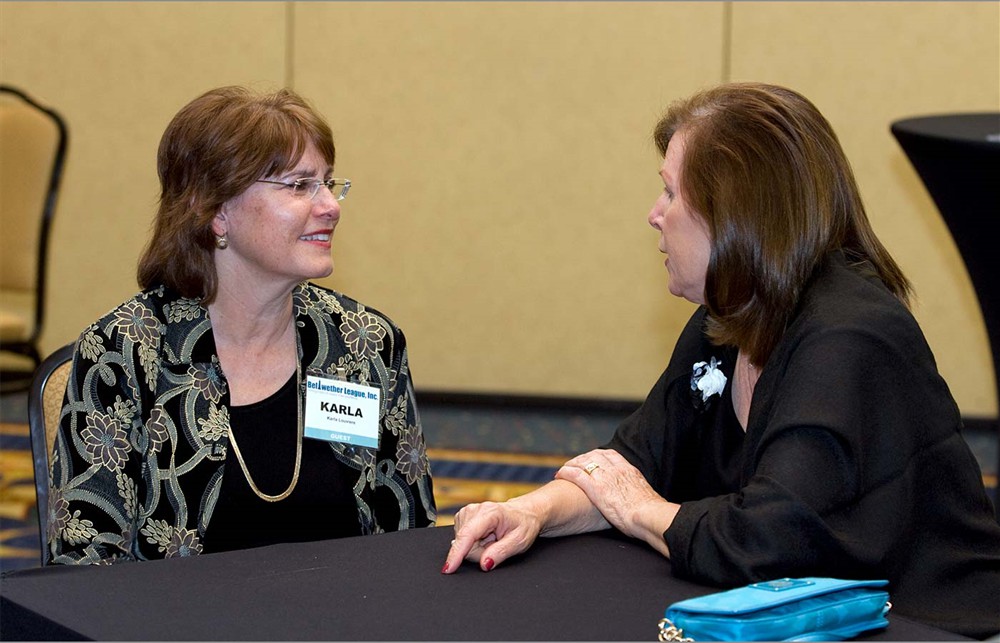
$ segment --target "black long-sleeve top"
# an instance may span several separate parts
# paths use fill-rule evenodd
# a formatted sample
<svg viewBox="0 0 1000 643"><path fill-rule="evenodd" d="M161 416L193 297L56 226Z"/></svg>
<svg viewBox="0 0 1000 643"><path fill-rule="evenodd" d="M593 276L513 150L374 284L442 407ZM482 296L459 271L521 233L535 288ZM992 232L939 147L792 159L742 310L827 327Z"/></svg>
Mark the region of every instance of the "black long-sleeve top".
<svg viewBox="0 0 1000 643"><path fill-rule="evenodd" d="M640 409L623 423L608 446L622 453L666 499L682 504L679 514L665 534L675 575L725 587L786 576L821 576L889 579L893 611L936 627L980 638L1000 632L1000 529L982 481L980 468L963 438L959 411L914 318L877 278L834 253L816 271L787 330L763 368L755 388L745 435L732 409L731 386L736 349L711 345L704 333L705 308L697 310L682 333L667 368ZM694 363L718 359L728 381L723 391L704 402L691 388Z"/></svg>

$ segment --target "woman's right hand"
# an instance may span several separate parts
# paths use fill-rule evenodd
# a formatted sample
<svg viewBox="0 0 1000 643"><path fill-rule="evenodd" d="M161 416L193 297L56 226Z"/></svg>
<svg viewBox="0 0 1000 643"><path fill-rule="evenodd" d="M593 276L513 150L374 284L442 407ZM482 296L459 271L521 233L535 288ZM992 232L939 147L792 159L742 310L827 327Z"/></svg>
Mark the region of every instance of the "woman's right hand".
<svg viewBox="0 0 1000 643"><path fill-rule="evenodd" d="M513 556L524 552L532 545L542 528L542 518L519 497L502 503L491 502L470 504L460 510L455 517L455 536L441 572L447 574L457 571L463 560L477 562L483 571L490 571L496 565Z"/></svg>

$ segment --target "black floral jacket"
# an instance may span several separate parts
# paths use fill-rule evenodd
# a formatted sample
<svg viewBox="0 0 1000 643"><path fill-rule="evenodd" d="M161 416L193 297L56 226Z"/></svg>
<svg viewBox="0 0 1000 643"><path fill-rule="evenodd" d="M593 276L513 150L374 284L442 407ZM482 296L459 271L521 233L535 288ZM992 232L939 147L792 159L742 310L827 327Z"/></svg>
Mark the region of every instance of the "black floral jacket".
<svg viewBox="0 0 1000 643"><path fill-rule="evenodd" d="M162 287L137 294L84 331L78 341L51 462L48 540L53 563L78 564L139 560L200 554L202 540L219 495L228 443L230 395L218 358L207 308ZM341 367L350 380L381 388L379 449L332 443L336 457L357 473L354 490L362 532L367 534L433 525L436 515L430 472L409 374L404 334L387 317L337 292L303 282L293 293L302 374L332 375Z"/></svg>

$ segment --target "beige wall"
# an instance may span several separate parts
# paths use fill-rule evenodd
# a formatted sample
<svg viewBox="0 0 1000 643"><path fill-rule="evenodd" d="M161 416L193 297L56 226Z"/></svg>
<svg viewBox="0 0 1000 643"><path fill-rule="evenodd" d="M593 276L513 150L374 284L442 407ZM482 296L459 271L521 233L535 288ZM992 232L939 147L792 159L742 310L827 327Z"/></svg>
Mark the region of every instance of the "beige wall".
<svg viewBox="0 0 1000 643"><path fill-rule="evenodd" d="M644 220L659 189L650 129L668 101L728 78L782 82L803 91L829 116L853 160L877 230L917 285L917 314L964 414L996 414L995 387L982 319L960 258L927 194L887 130L892 119L925 113L1000 109L1000 10L997 3L729 3L635 2L0 3L0 8L0 80L25 87L64 112L74 137L54 235L46 350L72 339L86 324L135 291L134 264L146 237L156 198L154 158L158 137L174 111L200 92L218 84L246 83L269 89L288 83L310 98L332 123L338 145L338 174L355 181L334 246L336 272L324 282L390 314L407 333L418 388L641 398L655 379L693 305L669 296L655 236Z"/></svg>

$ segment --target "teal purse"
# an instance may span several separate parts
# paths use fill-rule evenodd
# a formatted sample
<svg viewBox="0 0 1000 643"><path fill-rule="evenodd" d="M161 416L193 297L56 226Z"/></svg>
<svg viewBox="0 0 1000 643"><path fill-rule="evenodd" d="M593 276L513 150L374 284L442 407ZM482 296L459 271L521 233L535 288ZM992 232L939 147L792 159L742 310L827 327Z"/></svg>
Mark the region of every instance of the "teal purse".
<svg viewBox="0 0 1000 643"><path fill-rule="evenodd" d="M659 641L830 641L847 639L869 630L887 627L888 623L886 616L891 607L888 594L883 588L888 584L886 580L851 580L812 577L795 579L789 578L751 584L743 587L677 602L667 608L659 624Z"/></svg>

